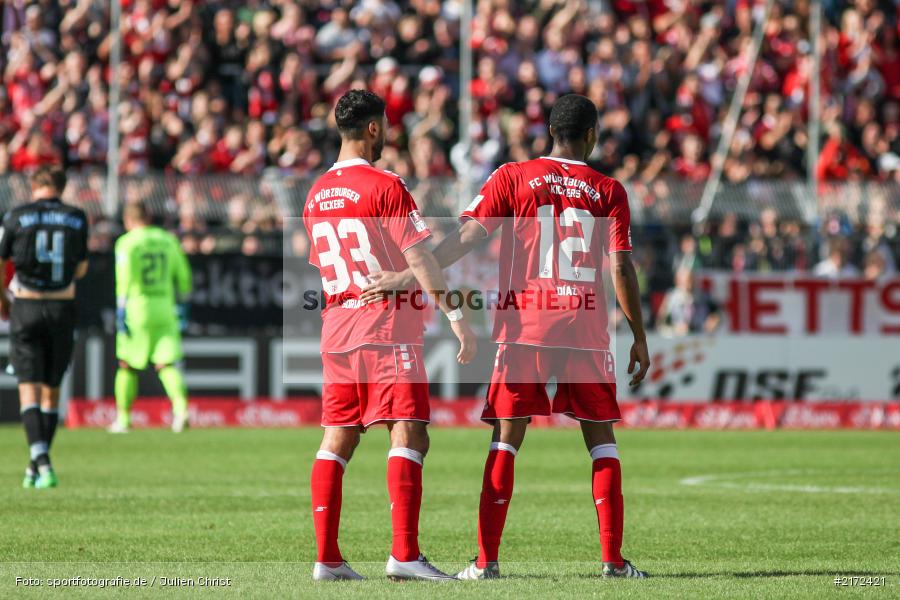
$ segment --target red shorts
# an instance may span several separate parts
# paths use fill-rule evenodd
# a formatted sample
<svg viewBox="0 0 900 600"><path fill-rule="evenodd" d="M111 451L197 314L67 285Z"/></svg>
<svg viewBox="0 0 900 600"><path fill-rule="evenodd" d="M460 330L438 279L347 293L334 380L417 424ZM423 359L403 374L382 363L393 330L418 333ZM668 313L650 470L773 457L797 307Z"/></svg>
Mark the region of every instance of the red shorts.
<svg viewBox="0 0 900 600"><path fill-rule="evenodd" d="M421 359L421 348L413 345L396 345L390 346L368 345L343 353L322 353L324 381L322 396L322 426L370 426L381 421L412 420L428 422L430 418L429 394L424 365Z"/></svg>
<svg viewBox="0 0 900 600"><path fill-rule="evenodd" d="M578 420L603 422L622 420L617 402L613 361L609 352L539 347L517 344L504 344L500 343L485 406L481 418L485 421L508 418L522 418L536 416L548 416L552 413L564 414ZM557 390L551 404L546 388L547 383L554 375L557 380Z"/></svg>

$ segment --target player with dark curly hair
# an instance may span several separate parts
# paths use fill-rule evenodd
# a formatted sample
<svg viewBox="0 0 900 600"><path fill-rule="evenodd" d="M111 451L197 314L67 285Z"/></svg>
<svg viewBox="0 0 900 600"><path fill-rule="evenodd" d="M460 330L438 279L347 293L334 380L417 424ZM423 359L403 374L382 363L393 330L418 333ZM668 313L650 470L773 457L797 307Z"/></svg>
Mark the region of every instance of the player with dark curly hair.
<svg viewBox="0 0 900 600"><path fill-rule="evenodd" d="M437 581L454 579L432 566L419 550L418 530L422 493L422 470L429 443L426 426L430 418L428 385L422 358L423 311L408 303L363 303L358 300L363 288L383 266L408 265L414 278L428 293L448 290L442 272L424 243L431 235L401 177L371 166L381 157L385 131L385 104L379 96L365 90L350 90L339 100L335 109L336 125L343 141L337 162L315 182L308 195L303 217L311 243L310 262L320 270L326 302L322 315L321 353L323 365L322 426L326 429L311 472L311 494L318 557L312 574L315 580L362 579L346 562L338 546L343 474L364 430L376 424L385 424L390 434L387 474L393 532L392 548L385 571L390 578ZM468 363L475 354L475 338L460 309L450 309L443 295L436 299L460 342L459 362Z"/></svg>

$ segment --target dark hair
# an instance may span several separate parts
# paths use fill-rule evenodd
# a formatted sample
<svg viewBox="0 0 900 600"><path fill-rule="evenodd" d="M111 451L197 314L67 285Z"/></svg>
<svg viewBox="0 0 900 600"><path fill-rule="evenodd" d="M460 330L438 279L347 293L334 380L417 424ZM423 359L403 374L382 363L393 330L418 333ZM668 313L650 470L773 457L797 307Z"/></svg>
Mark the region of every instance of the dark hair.
<svg viewBox="0 0 900 600"><path fill-rule="evenodd" d="M67 179L65 172L62 167L54 165L45 165L37 168L31 176L31 183L34 188L46 187L50 187L56 190L60 195L65 190Z"/></svg>
<svg viewBox="0 0 900 600"><path fill-rule="evenodd" d="M352 139L361 139L365 127L373 120L381 119L385 111L385 103L378 95L366 90L353 89L344 94L338 101L335 110L335 117L338 130L342 136Z"/></svg>
<svg viewBox="0 0 900 600"><path fill-rule="evenodd" d="M565 142L583 138L586 132L596 126L598 115L597 109L593 102L585 96L574 94L569 94L561 97L555 102L551 110L549 123L554 129L554 139L559 142Z"/></svg>

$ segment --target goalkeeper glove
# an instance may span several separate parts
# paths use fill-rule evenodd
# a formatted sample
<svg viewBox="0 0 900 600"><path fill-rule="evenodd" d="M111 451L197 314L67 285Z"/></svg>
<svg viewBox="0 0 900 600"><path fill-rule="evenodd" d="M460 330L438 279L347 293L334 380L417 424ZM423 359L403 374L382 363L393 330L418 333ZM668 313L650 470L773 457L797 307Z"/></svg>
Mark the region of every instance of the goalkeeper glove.
<svg viewBox="0 0 900 600"><path fill-rule="evenodd" d="M179 325L179 330L182 332L186 332L189 322L190 305L186 302L181 303L177 304L176 311L177 316Z"/></svg>
<svg viewBox="0 0 900 600"><path fill-rule="evenodd" d="M129 334L129 330L126 321L126 311L124 307L121 307L116 309L116 330L122 333Z"/></svg>

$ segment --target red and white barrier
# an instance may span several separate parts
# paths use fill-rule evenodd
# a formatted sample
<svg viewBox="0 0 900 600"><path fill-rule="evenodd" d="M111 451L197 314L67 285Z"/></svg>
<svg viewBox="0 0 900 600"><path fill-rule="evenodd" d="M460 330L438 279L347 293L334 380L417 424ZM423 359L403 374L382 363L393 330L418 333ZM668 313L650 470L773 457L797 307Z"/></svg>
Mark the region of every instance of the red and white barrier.
<svg viewBox="0 0 900 600"><path fill-rule="evenodd" d="M900 402L800 402L770 401L714 403L691 403L648 401L622 403L623 426L650 429L863 429L900 430ZM308 398L280 401L262 399L252 402L229 398L203 398L191 400L191 426L198 428L230 427L279 428L319 425L320 405L317 398ZM450 402L432 401L432 424L439 426L473 426L482 424L479 419L484 400L469 398ZM66 425L71 428L108 426L115 418L115 404L111 401L72 400L68 406ZM165 427L171 423L170 405L166 399L142 399L135 402L132 419L134 427ZM576 426L576 421L561 415L535 418L534 424L538 426Z"/></svg>

